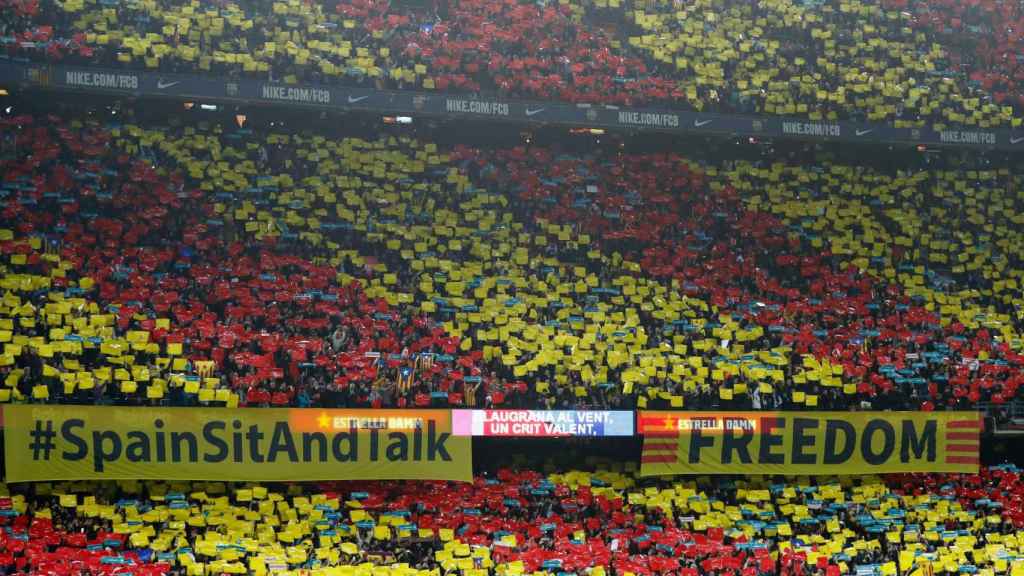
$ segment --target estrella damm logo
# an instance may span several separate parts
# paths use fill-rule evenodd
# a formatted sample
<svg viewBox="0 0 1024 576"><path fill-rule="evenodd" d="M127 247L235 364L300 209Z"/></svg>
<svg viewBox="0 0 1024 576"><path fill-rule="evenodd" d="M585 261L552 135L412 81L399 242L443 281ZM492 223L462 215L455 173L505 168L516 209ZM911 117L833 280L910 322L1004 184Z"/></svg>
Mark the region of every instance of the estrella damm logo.
<svg viewBox="0 0 1024 576"><path fill-rule="evenodd" d="M640 412L638 429L644 436L641 464L641 475L742 473L765 474L865 474L887 472L976 472L979 465L980 416L972 412L669 412Z"/></svg>
<svg viewBox="0 0 1024 576"><path fill-rule="evenodd" d="M471 439L452 436L449 410L331 410L307 409L145 408L57 406L10 406L4 408L7 481L102 479L158 479L288 481L340 479L412 479L471 480Z"/></svg>

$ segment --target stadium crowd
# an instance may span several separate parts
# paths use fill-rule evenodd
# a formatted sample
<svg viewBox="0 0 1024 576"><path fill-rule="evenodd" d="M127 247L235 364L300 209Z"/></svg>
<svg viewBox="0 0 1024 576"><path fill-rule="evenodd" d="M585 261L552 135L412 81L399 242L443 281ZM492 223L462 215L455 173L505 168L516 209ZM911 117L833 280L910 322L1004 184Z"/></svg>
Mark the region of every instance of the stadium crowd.
<svg viewBox="0 0 1024 576"><path fill-rule="evenodd" d="M776 480L764 478L666 480L638 479L620 464L617 471L542 473L504 469L467 483L419 482L343 482L318 484L267 485L214 482L143 482L137 481L15 484L0 486L0 570L5 573L114 575L215 574L432 575L458 573L468 576L561 573L600 575L838 576L842 574L919 575L940 573L1018 576L1024 569L1024 490L1019 471L1011 466L994 467L973 475L917 475Z"/></svg>
<svg viewBox="0 0 1024 576"><path fill-rule="evenodd" d="M1019 401L1024 377L1024 242L1020 175L971 160L932 167L837 160L825 152L703 155L555 145L443 145L379 130L372 137L189 121L158 123L8 114L0 120L0 403L260 407L467 407L769 410L948 410ZM983 468L976 474L804 477L640 478L633 461L573 472L553 461L545 475L524 466L499 468L468 483L418 482L249 483L128 481L0 484L0 574L105 575L320 574L346 576L516 576L553 573L592 576L930 576L939 573L1024 576L1024 481L1014 465ZM900 126L1017 128L1024 99L1017 88L1020 6L998 0L834 0L791 2L565 0L533 3L456 0L417 6L377 1L0 0L0 57L278 82L340 84L623 105L885 122Z"/></svg>
<svg viewBox="0 0 1024 576"><path fill-rule="evenodd" d="M457 0L413 6L370 0L334 2L289 0L280 2L153 0L109 2L98 0L5 0L0 3L0 46L9 58L258 79L283 83L334 83L636 106L663 105L707 112L742 112L802 117L814 120L851 119L883 122L902 127L1019 127L1022 100L1017 88L1018 66L1014 51L1019 8L1003 2L865 1L831 0L809 3L774 0L758 3L704 0L683 6L670 1L565 0L555 3L488 2Z"/></svg>
<svg viewBox="0 0 1024 576"><path fill-rule="evenodd" d="M948 1L928 1L893 0L885 2L887 8L904 11L911 15L911 26L933 36L944 45L950 47L950 62L969 71L969 79L991 94L997 104L1009 103L1018 105L1024 101L1016 83L1024 77L1017 55L1021 46L1020 24L1024 18L1019 4L999 1L991 2L963 3Z"/></svg>
<svg viewBox="0 0 1024 576"><path fill-rule="evenodd" d="M1024 377L1024 242L1019 175L973 162L896 168L834 159L827 154L696 155L599 147L440 145L382 130L369 137L189 121L161 123L6 114L0 120L0 403L261 407L451 407L846 410L948 410L1019 401ZM941 573L1024 576L1024 482L1014 465L983 468L978 474L773 478L759 477L639 478L635 463L618 462L591 472L502 467L467 484L438 482L254 483L121 481L0 484L0 574L315 574L349 576L516 576L549 573L595 576L930 576ZM374 1L0 0L0 53L9 58L261 79L289 84L313 82L806 117L989 128L1019 126L1015 24L1021 7L997 1L643 2L561 0L557 3L452 1L417 7Z"/></svg>
<svg viewBox="0 0 1024 576"><path fill-rule="evenodd" d="M4 118L2 240L6 259L0 322L0 401L232 406L832 409L949 409L1019 399L1022 378L1018 204L1017 179L1004 170L886 171L837 163L690 161L670 153L629 155L615 149L578 155L542 147L440 149L407 137L331 138L311 133L192 126L148 127L67 121L52 116Z"/></svg>

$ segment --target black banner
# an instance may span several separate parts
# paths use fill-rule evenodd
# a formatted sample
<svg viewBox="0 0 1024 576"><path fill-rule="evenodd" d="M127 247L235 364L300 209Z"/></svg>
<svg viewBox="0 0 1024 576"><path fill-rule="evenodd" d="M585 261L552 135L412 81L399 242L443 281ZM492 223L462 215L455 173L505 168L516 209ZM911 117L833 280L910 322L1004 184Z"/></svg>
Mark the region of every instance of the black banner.
<svg viewBox="0 0 1024 576"><path fill-rule="evenodd" d="M282 85L248 79L227 80L201 76L164 74L142 71L40 65L12 60L0 60L0 82L24 87L112 93L143 97L191 98L212 101L232 100L306 106L344 110L363 110L385 114L453 116L532 123L700 134L868 143L894 143L1010 149L1024 149L1024 131L971 129L937 131L931 128L901 128L880 124L802 120L771 116L730 115L655 109L636 109L611 106L480 98L452 94L381 90L369 88L318 85Z"/></svg>

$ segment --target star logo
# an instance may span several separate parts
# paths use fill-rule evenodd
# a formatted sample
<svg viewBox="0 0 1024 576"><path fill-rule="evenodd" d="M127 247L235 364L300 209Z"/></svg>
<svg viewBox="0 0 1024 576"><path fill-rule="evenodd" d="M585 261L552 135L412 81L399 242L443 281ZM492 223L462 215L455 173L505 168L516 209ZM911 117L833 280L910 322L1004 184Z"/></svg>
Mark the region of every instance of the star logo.
<svg viewBox="0 0 1024 576"><path fill-rule="evenodd" d="M321 413L317 420L318 426L321 428L329 428L331 420L325 412L321 412Z"/></svg>
<svg viewBox="0 0 1024 576"><path fill-rule="evenodd" d="M676 430L676 424L675 420L671 417L667 417L664 421L664 429L667 431L671 431Z"/></svg>

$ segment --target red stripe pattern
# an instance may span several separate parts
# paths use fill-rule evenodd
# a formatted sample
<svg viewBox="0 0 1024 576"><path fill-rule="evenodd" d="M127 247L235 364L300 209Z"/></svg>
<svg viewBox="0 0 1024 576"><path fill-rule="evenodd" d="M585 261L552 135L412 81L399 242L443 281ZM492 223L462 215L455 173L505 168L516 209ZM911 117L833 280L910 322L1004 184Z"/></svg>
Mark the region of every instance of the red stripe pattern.
<svg viewBox="0 0 1024 576"><path fill-rule="evenodd" d="M978 444L947 444L947 452L972 452L976 453L978 449Z"/></svg>
<svg viewBox="0 0 1024 576"><path fill-rule="evenodd" d="M947 464L979 465L980 438L979 437L982 423L980 419L972 419L970 420L955 420L947 423L947 431L945 435L947 443L946 448L947 455L946 460Z"/></svg>
<svg viewBox="0 0 1024 576"><path fill-rule="evenodd" d="M673 454L660 454L656 455L643 455L641 458L641 463L673 463L677 462L677 456Z"/></svg>
<svg viewBox="0 0 1024 576"><path fill-rule="evenodd" d="M675 451L677 447L677 443L669 442L645 441L643 448L645 452L646 451L668 450Z"/></svg>
<svg viewBox="0 0 1024 576"><path fill-rule="evenodd" d="M642 464L652 464L659 463L668 464L677 462L678 458L678 447L679 435L678 431L662 431L654 432L645 432L645 437L642 448L641 461Z"/></svg>
<svg viewBox="0 0 1024 576"><path fill-rule="evenodd" d="M947 427L951 429L968 429L972 428L976 429L980 428L980 420L974 419L976 420L964 420L952 421L948 422Z"/></svg>

